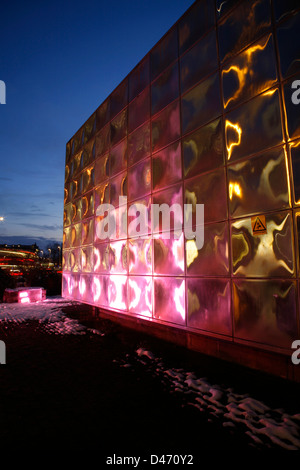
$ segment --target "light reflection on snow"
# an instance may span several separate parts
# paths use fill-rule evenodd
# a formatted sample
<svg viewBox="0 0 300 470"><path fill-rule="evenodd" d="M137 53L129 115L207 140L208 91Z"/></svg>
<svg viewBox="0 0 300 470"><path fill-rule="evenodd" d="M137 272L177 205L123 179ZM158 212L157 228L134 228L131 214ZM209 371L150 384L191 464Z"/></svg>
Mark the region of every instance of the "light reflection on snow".
<svg viewBox="0 0 300 470"><path fill-rule="evenodd" d="M78 321L67 317L63 310L64 307L74 305L76 302L63 299L59 297L57 298L49 298L45 300L32 303L29 303L29 299L25 297L21 299L22 303L4 303L0 304L0 321L4 321L10 323L20 323L32 320L38 321L46 332L63 335L70 334L78 335L79 334L85 334L86 330Z"/></svg>
<svg viewBox="0 0 300 470"><path fill-rule="evenodd" d="M197 408L200 412L209 414L213 420L221 421L223 427L241 432L249 437L250 447L261 449L272 448L270 449L300 450L300 413L290 415L282 409L273 409L262 402L246 394L238 394L231 388L226 388L218 384L211 384L207 378L198 377L192 372L175 368L167 368L161 358L156 358L152 352L140 347L136 351L138 358L138 362L148 367L150 372L160 377L163 382L167 382L170 391L184 394L185 404Z"/></svg>

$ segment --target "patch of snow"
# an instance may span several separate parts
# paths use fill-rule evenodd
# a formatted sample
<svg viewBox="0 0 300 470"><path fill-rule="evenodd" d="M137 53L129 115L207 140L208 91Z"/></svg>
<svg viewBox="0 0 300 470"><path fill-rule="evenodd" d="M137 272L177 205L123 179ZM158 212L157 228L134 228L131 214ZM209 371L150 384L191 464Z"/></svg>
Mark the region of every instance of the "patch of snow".
<svg viewBox="0 0 300 470"><path fill-rule="evenodd" d="M85 334L88 330L75 319L68 318L63 311L64 307L78 304L75 302L58 297L53 297L40 301L26 304L16 303L4 303L0 304L0 320L9 324L19 324L26 321L35 320L39 322L47 332L62 335L72 335Z"/></svg>
<svg viewBox="0 0 300 470"><path fill-rule="evenodd" d="M150 368L152 373L160 377L162 383L169 386L172 392L182 393L187 405L195 407L201 412L205 412L213 419L221 421L222 426L239 432L242 428L244 434L249 437L249 445L260 448L280 448L288 450L300 450L300 413L290 415L283 409L272 409L264 403L246 394L238 394L231 388L226 388L217 384L211 385L206 377L198 378L194 372L165 367L162 358L156 358L152 352L139 347L136 352L138 356L138 361ZM152 360L152 368L149 360L146 365L140 358L145 355Z"/></svg>
<svg viewBox="0 0 300 470"><path fill-rule="evenodd" d="M154 356L153 353L149 351L144 349L145 348L138 348L137 351L136 351L139 357L144 356L145 356L152 360L153 358L154 360Z"/></svg>

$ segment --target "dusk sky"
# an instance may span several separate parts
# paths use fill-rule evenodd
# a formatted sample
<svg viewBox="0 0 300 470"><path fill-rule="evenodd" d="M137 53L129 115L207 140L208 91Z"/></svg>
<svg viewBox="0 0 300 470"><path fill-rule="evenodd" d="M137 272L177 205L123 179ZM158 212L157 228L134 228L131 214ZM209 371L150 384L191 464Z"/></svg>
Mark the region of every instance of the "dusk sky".
<svg viewBox="0 0 300 470"><path fill-rule="evenodd" d="M62 241L64 172L66 143L94 111L187 9L192 4L193 0L118 0L113 2L92 0L79 1L37 0L21 1L12 0L1 4L0 57L0 79L6 83L6 105L0 105L0 149L1 161L0 184L0 216L5 218L0 224L0 243L36 243L42 248L48 240Z"/></svg>

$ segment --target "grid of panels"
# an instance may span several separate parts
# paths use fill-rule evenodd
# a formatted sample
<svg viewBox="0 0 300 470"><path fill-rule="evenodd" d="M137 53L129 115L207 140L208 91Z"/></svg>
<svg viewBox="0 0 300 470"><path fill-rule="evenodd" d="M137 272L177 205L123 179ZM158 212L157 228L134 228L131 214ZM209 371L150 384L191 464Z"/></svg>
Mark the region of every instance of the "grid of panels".
<svg viewBox="0 0 300 470"><path fill-rule="evenodd" d="M143 317L235 341L244 341L265 347L290 351L291 342L299 336L300 127L299 108L291 101L293 81L300 78L299 45L300 12L297 1L266 0L244 1L198 0L111 94L67 144L65 181L63 295L107 309ZM205 204L204 247L198 250L193 240L171 236L167 240L157 227L153 236L141 238L117 231L116 239L98 239L96 209L102 203L112 203L123 218L132 203L142 203L147 207L150 225L150 204ZM254 235L251 220L257 216L265 221L267 232ZM128 197L128 206L119 206L119 195ZM177 215L180 224L184 215Z"/></svg>

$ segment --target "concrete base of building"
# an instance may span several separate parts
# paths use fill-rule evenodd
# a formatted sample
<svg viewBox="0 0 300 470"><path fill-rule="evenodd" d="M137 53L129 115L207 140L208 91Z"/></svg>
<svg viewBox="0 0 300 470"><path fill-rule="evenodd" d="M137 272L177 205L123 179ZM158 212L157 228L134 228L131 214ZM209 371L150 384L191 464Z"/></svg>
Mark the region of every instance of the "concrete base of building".
<svg viewBox="0 0 300 470"><path fill-rule="evenodd" d="M140 331L146 334L151 335L197 352L223 360L232 362L248 368L253 369L292 381L300 383L300 365L293 364L291 357L293 350L290 353L273 350L267 350L244 343L239 343L235 341L206 335L186 329L179 328L173 325L155 322L144 318L121 314L117 312L107 311L101 309L97 307L93 307L93 315L97 317L112 320L125 327Z"/></svg>

